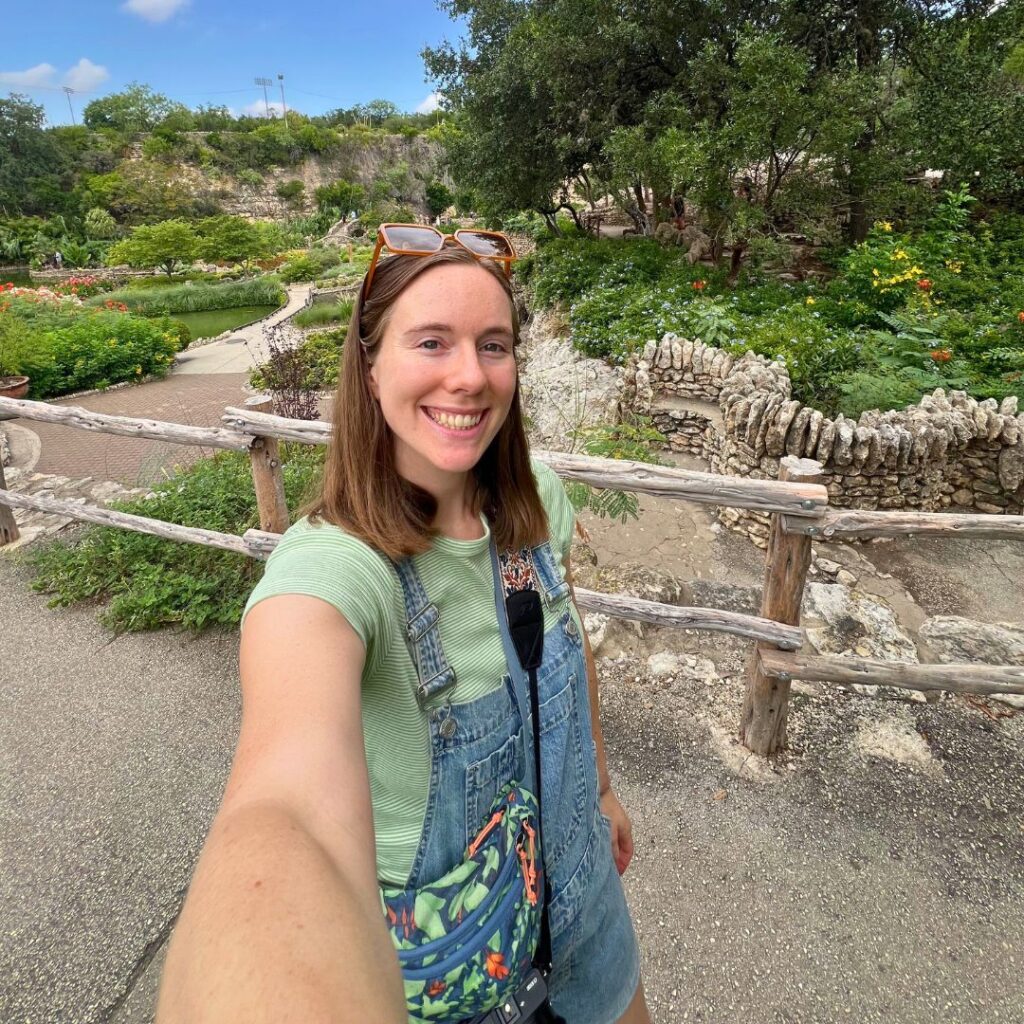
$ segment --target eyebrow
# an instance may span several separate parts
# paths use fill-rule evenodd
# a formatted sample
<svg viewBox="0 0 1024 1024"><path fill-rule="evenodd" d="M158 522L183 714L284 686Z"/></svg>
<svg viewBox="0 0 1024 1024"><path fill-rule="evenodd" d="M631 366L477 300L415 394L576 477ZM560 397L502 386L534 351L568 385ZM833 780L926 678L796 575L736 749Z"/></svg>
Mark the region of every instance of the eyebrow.
<svg viewBox="0 0 1024 1024"><path fill-rule="evenodd" d="M431 331L450 332L452 329L450 324L439 322L418 324L404 332L405 336ZM496 325L487 328L478 335L481 336L499 334L510 338L514 336L510 327L503 325Z"/></svg>

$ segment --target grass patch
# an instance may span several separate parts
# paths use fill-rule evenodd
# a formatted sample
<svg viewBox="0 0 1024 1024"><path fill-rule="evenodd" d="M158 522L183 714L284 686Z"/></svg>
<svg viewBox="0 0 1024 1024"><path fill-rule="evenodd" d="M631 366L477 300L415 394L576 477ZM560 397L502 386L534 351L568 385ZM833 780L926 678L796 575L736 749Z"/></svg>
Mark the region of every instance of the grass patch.
<svg viewBox="0 0 1024 1024"><path fill-rule="evenodd" d="M141 290L128 288L104 294L88 301L90 305L101 305L105 302L123 303L132 312L147 315L199 312L245 306L280 305L286 300L286 294L276 277L263 277L220 284L206 283L188 283L159 288L154 287Z"/></svg>
<svg viewBox="0 0 1024 1024"><path fill-rule="evenodd" d="M114 528L88 527L72 541L56 541L29 554L29 561L36 573L32 589L53 595L50 607L93 601L105 604L99 620L117 633L143 631L176 624L195 632L211 626L238 627L246 599L264 571L262 561L203 546L175 542ZM155 499L113 503L112 508L150 518L239 535L259 525L249 459L245 453L222 452L194 464L155 488ZM321 468L325 451L322 446L282 444L284 483L289 508L298 509Z"/></svg>
<svg viewBox="0 0 1024 1024"><path fill-rule="evenodd" d="M302 327L310 327L331 324L347 324L350 320L354 304L354 300L344 300L333 303L316 303L299 312L293 319L296 325Z"/></svg>

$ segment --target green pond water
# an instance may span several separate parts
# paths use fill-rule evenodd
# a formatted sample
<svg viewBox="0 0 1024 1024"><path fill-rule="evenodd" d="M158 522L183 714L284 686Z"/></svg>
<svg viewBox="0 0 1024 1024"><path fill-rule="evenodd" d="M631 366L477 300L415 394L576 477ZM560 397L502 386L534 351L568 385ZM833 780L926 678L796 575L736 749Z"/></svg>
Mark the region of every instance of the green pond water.
<svg viewBox="0 0 1024 1024"><path fill-rule="evenodd" d="M16 269L0 267L0 284L12 283L19 287L32 287L33 283L28 273L27 269L20 267Z"/></svg>
<svg viewBox="0 0 1024 1024"><path fill-rule="evenodd" d="M225 331L244 326L273 312L277 307L270 305L258 305L189 313L181 313L171 314L172 318L183 322L189 327L193 340L203 338L213 337Z"/></svg>

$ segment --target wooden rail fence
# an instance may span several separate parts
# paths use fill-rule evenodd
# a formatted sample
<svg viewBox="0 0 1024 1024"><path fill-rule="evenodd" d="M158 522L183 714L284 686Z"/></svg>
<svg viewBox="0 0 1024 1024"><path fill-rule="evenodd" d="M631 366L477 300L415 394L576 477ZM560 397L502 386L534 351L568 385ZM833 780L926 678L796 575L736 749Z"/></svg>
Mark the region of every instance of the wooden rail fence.
<svg viewBox="0 0 1024 1024"><path fill-rule="evenodd" d="M855 511L830 509L820 463L786 456L782 461L778 480L761 480L540 450L533 454L563 477L588 484L713 505L752 509L772 514L760 615L755 616L709 607L684 607L576 589L578 607L631 620L735 635L755 642L747 666L746 690L739 728L740 739L751 751L769 757L785 747L790 684L795 679L810 679L845 686L856 683L975 694L1024 693L1024 666L901 664L844 657L809 656L799 653L806 637L799 616L814 539L843 541L874 536L933 535L1024 539L1024 516ZM77 407L0 398L0 417L38 420L92 431L249 453L261 526L240 536L184 526L71 501L26 495L8 489L0 465L0 547L19 538L12 510L19 507L225 550L265 560L289 525L278 442L284 440L308 444L328 444L332 425L322 421L291 420L271 414L271 398L257 395L238 407L227 407L221 428L208 428L97 413Z"/></svg>

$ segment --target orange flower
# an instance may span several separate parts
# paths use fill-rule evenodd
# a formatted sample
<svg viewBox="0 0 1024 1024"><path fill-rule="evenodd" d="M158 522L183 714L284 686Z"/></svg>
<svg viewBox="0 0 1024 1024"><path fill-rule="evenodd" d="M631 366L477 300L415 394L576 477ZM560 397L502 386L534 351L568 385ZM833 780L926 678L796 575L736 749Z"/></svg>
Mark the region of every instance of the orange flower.
<svg viewBox="0 0 1024 1024"><path fill-rule="evenodd" d="M429 984L426 991L427 995L433 999L445 991L447 987L446 983L440 979L436 979Z"/></svg>
<svg viewBox="0 0 1024 1024"><path fill-rule="evenodd" d="M948 362L952 357L952 350L945 348L931 350L929 354L933 361L938 362Z"/></svg>
<svg viewBox="0 0 1024 1024"><path fill-rule="evenodd" d="M707 283L704 279L700 279L692 282L692 288L697 291L701 291L705 289Z"/></svg>
<svg viewBox="0 0 1024 1024"><path fill-rule="evenodd" d="M504 958L503 953L488 951L486 958L486 967L487 973L497 980L503 980L508 977L510 972L508 967L504 965Z"/></svg>
<svg viewBox="0 0 1024 1024"><path fill-rule="evenodd" d="M1022 311L1017 314L1017 320L1023 324L1024 324L1024 311Z"/></svg>
<svg viewBox="0 0 1024 1024"><path fill-rule="evenodd" d="M932 282L926 278L922 278L917 281L917 286L920 290L925 291L929 291L932 287Z"/></svg>

